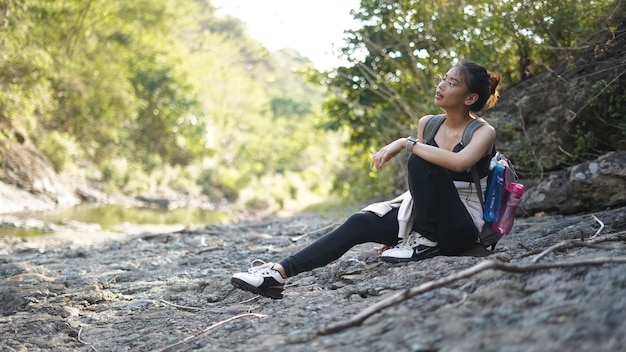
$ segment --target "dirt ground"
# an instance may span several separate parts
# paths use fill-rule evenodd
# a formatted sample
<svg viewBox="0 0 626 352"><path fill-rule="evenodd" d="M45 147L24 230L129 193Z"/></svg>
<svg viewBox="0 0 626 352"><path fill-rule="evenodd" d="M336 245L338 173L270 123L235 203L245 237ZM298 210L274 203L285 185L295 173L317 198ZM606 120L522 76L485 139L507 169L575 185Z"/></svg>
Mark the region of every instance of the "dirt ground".
<svg viewBox="0 0 626 352"><path fill-rule="evenodd" d="M332 264L289 279L283 300L272 300L234 289L228 281L233 272L246 270L252 258L275 262L308 244L342 221L313 215L191 228L173 232L148 232L91 242L79 242L53 236L24 239L0 237L0 351L435 351L626 351L626 224L624 207L591 214L572 216L549 216L518 219L512 234L506 236L491 257L437 257L414 263L391 264L380 261L373 244L358 245ZM510 267L479 269L486 263L505 263Z"/></svg>

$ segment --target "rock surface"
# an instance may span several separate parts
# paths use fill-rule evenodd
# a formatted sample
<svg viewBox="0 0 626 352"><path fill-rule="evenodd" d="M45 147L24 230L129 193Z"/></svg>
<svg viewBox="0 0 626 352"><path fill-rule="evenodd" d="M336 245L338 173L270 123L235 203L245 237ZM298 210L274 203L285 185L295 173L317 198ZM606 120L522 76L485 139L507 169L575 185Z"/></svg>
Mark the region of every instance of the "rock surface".
<svg viewBox="0 0 626 352"><path fill-rule="evenodd" d="M0 213L14 212L28 210L45 210L52 209L58 206L71 206L79 203L79 200L70 189L59 177L46 157L29 142L25 141L21 143L0 137Z"/></svg>
<svg viewBox="0 0 626 352"><path fill-rule="evenodd" d="M53 237L29 239L0 238L0 351L155 351L214 351L559 351L574 350L617 351L626 346L626 263L561 267L513 273L490 269L412 297L373 314L361 324L330 334L319 334L320 330L345 320L398 292L446 277L490 259L529 266L536 257L538 264L626 258L626 215L623 207L585 215L532 217L517 220L513 233L504 237L494 255L486 258L464 257L437 257L419 262L394 265L380 261L373 244L358 245L332 264L289 279L284 300L265 299L233 288L228 281L233 272L245 270L252 259L278 260L311 242L342 220L305 216L225 224L173 232L140 234L120 239L108 239L82 245ZM540 256L541 251L564 240L589 239L601 230L592 240L608 239L593 246L589 244L555 250Z"/></svg>
<svg viewBox="0 0 626 352"><path fill-rule="evenodd" d="M577 165L558 172L553 172L524 194L522 206L526 212L532 214L543 211L548 212L555 212L561 214L571 214L592 209L596 210L626 204L626 150L608 153L594 160Z"/></svg>

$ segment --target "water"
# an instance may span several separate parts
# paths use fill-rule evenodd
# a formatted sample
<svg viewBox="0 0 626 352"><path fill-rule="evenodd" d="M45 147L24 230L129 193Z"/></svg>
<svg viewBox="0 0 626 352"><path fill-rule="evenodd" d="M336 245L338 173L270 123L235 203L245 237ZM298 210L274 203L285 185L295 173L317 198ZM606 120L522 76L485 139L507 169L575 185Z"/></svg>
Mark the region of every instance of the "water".
<svg viewBox="0 0 626 352"><path fill-rule="evenodd" d="M49 224L61 224L69 221L87 224L98 224L102 230L112 231L124 224L145 225L179 225L200 226L218 223L227 220L228 216L223 212L198 208L178 208L170 210L164 210L148 208L132 208L116 205L95 206L91 205L81 205L74 207L41 212L26 212L7 215L21 219L34 219ZM49 233L39 229L26 229L0 225L0 236L12 236L25 237L42 235ZM0 214L0 219L4 215Z"/></svg>

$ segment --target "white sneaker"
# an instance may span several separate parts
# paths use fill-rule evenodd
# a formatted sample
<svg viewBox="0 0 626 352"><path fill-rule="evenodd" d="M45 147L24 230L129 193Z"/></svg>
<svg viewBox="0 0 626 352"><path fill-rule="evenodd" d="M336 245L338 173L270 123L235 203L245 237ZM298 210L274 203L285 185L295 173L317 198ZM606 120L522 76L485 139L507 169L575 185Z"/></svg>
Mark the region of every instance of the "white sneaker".
<svg viewBox="0 0 626 352"><path fill-rule="evenodd" d="M385 251L381 255L381 259L384 261L397 263L398 262L416 261L436 256L439 252L439 248L437 242L428 239L416 232L411 232L407 238L399 243L395 247Z"/></svg>
<svg viewBox="0 0 626 352"><path fill-rule="evenodd" d="M231 279L231 284L238 288L273 299L283 299L283 293L285 280L277 270L273 269L274 263L269 262L267 263L261 260L255 259L251 264L247 272L235 273Z"/></svg>

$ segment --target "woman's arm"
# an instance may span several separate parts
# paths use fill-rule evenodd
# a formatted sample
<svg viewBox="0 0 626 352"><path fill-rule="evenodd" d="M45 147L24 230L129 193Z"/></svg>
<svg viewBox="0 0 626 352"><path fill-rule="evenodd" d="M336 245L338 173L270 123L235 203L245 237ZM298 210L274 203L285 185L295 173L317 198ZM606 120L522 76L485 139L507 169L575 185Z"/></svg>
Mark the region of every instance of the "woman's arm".
<svg viewBox="0 0 626 352"><path fill-rule="evenodd" d="M473 135L470 143L457 153L436 147L424 144L423 135L424 127L426 123L433 115L429 115L420 119L418 126L418 142L413 147L411 152L429 162L453 171L460 172L467 170L477 163L482 157L490 152L496 136L495 130L491 125L486 125L478 129ZM374 154L371 164L378 171L382 170L383 165L405 149L408 138L399 138L384 147Z"/></svg>
<svg viewBox="0 0 626 352"><path fill-rule="evenodd" d="M394 157L400 152L405 149L407 138L400 138L394 141L382 148L377 152L373 155L371 163L371 167L373 167L378 171L382 170L383 165Z"/></svg>
<svg viewBox="0 0 626 352"><path fill-rule="evenodd" d="M376 152L372 158L371 167L375 167L376 171L380 171L385 163L386 163L406 148L407 144L407 137L403 137L405 138L400 138L390 143ZM433 115L428 115L423 117L419 120L418 129L418 141L423 142L423 135L422 131L425 124Z"/></svg>
<svg viewBox="0 0 626 352"><path fill-rule="evenodd" d="M450 170L457 172L462 172L470 168L474 165L485 155L491 152L494 141L495 143L496 134L495 129L491 126L487 124L478 129L473 135L470 143L457 153L451 151L421 143L416 143L412 148L411 152L427 161ZM430 116L420 119L418 126L418 140L423 143L423 133L424 127Z"/></svg>

